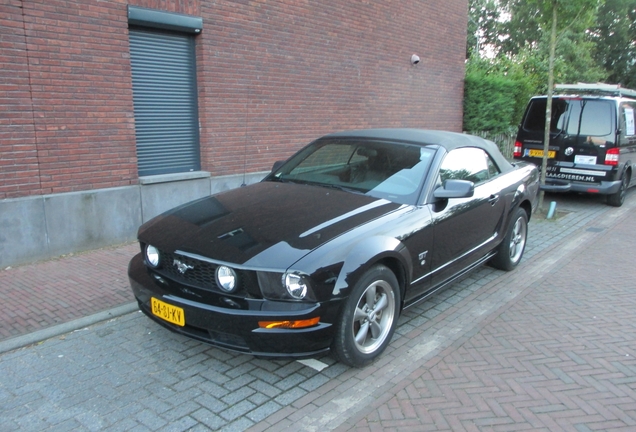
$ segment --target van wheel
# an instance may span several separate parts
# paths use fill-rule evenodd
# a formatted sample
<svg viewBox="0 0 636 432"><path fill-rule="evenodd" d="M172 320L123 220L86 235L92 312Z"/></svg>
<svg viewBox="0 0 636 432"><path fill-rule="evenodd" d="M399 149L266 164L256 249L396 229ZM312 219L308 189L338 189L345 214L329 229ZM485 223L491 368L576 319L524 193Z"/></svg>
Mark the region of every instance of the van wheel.
<svg viewBox="0 0 636 432"><path fill-rule="evenodd" d="M619 190L615 193L607 196L607 202L610 206L619 207L623 205L625 198L628 186L630 182L630 176L628 172L624 172L621 180L621 184Z"/></svg>

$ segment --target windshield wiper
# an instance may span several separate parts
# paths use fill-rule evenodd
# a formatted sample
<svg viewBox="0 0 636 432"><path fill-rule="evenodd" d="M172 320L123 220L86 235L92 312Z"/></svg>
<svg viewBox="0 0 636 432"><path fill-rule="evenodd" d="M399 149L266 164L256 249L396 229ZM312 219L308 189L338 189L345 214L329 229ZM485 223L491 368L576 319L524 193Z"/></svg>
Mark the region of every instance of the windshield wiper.
<svg viewBox="0 0 636 432"><path fill-rule="evenodd" d="M296 181L292 179L286 178L281 176L279 177L274 176L269 179L269 181L279 182L284 183L296 183Z"/></svg>
<svg viewBox="0 0 636 432"><path fill-rule="evenodd" d="M341 185L335 184L315 182L301 179L293 178L287 178L280 176L282 177L274 177L269 180L284 183L288 183L299 184L322 187L340 190L342 191L359 194L365 194L362 190Z"/></svg>
<svg viewBox="0 0 636 432"><path fill-rule="evenodd" d="M364 194L364 192L359 189L348 187L342 185L334 184L318 183L314 183L314 185L329 188L335 189L347 192L359 194Z"/></svg>

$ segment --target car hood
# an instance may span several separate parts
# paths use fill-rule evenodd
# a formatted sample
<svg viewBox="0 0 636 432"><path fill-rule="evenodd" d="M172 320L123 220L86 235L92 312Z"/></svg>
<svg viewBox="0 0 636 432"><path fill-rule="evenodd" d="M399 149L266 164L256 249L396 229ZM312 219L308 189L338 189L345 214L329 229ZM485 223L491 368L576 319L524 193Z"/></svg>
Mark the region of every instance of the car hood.
<svg viewBox="0 0 636 432"><path fill-rule="evenodd" d="M235 265L266 269L285 269L320 245L355 227L398 209L402 205L381 199L317 186L272 182L262 182L204 198L178 207L155 218L143 225L139 231L139 241L151 244L167 252L180 251Z"/></svg>

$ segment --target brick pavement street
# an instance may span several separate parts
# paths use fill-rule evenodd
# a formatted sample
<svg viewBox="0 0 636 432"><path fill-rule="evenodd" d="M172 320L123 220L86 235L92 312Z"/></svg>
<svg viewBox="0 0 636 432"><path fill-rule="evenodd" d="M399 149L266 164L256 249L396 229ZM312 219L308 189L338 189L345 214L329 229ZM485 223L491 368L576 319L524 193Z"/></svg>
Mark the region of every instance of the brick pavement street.
<svg viewBox="0 0 636 432"><path fill-rule="evenodd" d="M636 230L636 218L633 213L623 213L619 224L613 226L603 221L587 229L594 233L579 248L559 258L553 271L481 324L471 336L458 341L414 370L354 419L350 419L339 429L360 431L381 430L419 431L428 430L530 430L537 431L574 430L579 431L636 430L636 305L634 255L634 234Z"/></svg>
<svg viewBox="0 0 636 432"><path fill-rule="evenodd" d="M4 313L0 314L0 341L73 320L134 301L126 273L128 261L140 249L136 243L75 254L52 260L0 270L0 298L2 302Z"/></svg>
<svg viewBox="0 0 636 432"><path fill-rule="evenodd" d="M442 293L404 312L392 343L378 361L363 369L349 369L326 355L309 364L288 360L269 361L223 351L166 331L139 313L131 313L0 355L0 431L119 430L202 430L249 431L388 430L636 430L636 372L633 312L635 303L633 255L628 254L636 225L636 192L631 190L624 208L608 208L596 197L552 196L567 213L552 221L533 219L525 257L519 269L508 274L484 266ZM138 246L127 245L0 271L0 296L21 299L18 307L27 314L23 324L14 327L8 337L71 320L80 315L130 301L124 267ZM38 318L38 311L61 291L72 312L52 305L50 317ZM84 299L74 299L80 286L85 290ZM96 291L99 305L89 297Z"/></svg>

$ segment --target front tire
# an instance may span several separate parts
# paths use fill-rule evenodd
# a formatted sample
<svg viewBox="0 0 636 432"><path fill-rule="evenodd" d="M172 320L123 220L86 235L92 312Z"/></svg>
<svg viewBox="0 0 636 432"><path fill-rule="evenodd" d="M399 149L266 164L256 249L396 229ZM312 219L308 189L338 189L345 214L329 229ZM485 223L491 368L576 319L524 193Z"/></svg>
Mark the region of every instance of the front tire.
<svg viewBox="0 0 636 432"><path fill-rule="evenodd" d="M519 263L523 255L527 239L527 235L528 217L526 212L522 208L518 208L515 213L513 218L510 223L506 235L501 243L497 248L497 252L495 256L491 261L491 265L496 268L507 271L513 270Z"/></svg>
<svg viewBox="0 0 636 432"><path fill-rule="evenodd" d="M332 348L338 360L350 366L359 367L365 366L375 360L385 349L389 344L395 330L399 314L400 298L399 284L394 274L386 267L382 265L376 265L366 272L355 285L345 304L340 320L337 325L336 332Z"/></svg>

